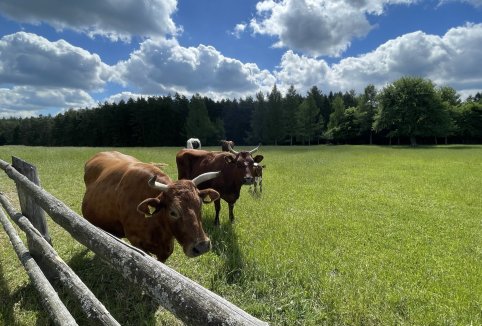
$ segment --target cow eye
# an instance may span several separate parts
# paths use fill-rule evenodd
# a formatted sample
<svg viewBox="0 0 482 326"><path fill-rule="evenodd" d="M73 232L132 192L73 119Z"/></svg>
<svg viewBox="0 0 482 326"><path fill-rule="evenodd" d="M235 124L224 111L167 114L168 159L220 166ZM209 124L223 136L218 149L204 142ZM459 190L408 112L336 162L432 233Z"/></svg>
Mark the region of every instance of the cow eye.
<svg viewBox="0 0 482 326"><path fill-rule="evenodd" d="M179 217L179 216L176 210L172 209L171 209L169 213L170 217L173 219L178 219Z"/></svg>

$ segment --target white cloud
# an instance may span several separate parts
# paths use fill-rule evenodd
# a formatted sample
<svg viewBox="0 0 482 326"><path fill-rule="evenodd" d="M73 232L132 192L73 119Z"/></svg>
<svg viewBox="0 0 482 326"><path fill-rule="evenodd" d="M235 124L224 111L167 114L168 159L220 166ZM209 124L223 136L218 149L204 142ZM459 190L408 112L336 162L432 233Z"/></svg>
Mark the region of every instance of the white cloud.
<svg viewBox="0 0 482 326"><path fill-rule="evenodd" d="M285 47L314 56L326 55L331 56L339 56L350 46L352 39L366 36L372 28L366 16L368 14L374 14L379 15L383 13L384 6L390 4L410 4L418 0L285 0L279 1L265 0L257 3L257 16L251 20L249 25L255 34L261 34L273 36L279 39L273 46L280 47Z"/></svg>
<svg viewBox="0 0 482 326"><path fill-rule="evenodd" d="M63 40L51 42L44 38L34 34L22 32L9 35L0 38L0 88L0 111L0 115L5 116L21 116L43 114L57 112L63 109L89 107L96 105L96 103L88 92L93 91L100 91L107 81L114 78L112 68L102 62L98 55L92 54L85 50L74 46Z"/></svg>
<svg viewBox="0 0 482 326"><path fill-rule="evenodd" d="M114 94L110 96L102 102L114 103L118 103L122 100L127 102L131 97L134 101L135 100L139 98L146 98L152 95L144 94L140 94L134 93L127 91L125 91L120 93Z"/></svg>
<svg viewBox="0 0 482 326"><path fill-rule="evenodd" d="M179 45L176 40L159 39L155 40L149 39L141 43L140 49L132 53L128 60L120 62L116 67L124 81L136 87L143 93L160 94L179 92L187 95L196 93L200 93L217 97L238 97L247 94L251 95L259 89L270 87L274 84L275 79L268 71L259 69L255 63L242 63L241 61L224 56L212 46L201 45L187 48Z"/></svg>
<svg viewBox="0 0 482 326"><path fill-rule="evenodd" d="M47 87L76 88L86 90L100 89L110 77L112 72L109 66L103 63L98 55L92 54L85 50L71 45L62 39L53 43L38 35L22 32L9 35L0 38L0 84L33 85Z"/></svg>
<svg viewBox="0 0 482 326"><path fill-rule="evenodd" d="M343 58L339 63L328 66L324 60L318 60L297 55L289 50L283 57L279 70L274 73L282 87L287 87L292 82L301 92L314 85L320 86L323 91L346 91L354 88L359 93L369 84L373 84L380 88L406 75L415 75L430 79L438 85L449 85L459 91L481 89L482 81L482 67L479 60L482 56L482 24L468 24L464 26L450 29L444 36L429 35L422 32L416 32L404 35L383 44L373 51L358 57Z"/></svg>
<svg viewBox="0 0 482 326"><path fill-rule="evenodd" d="M246 30L247 24L241 23L240 23L236 25L234 29L231 33L233 35L237 38L239 39L240 38L242 33Z"/></svg>
<svg viewBox="0 0 482 326"><path fill-rule="evenodd" d="M57 88L32 87L28 86L16 86L11 88L0 88L0 116L31 116L41 114L46 114L48 109L53 109L57 111L62 109L91 107L97 104L89 94L84 91L71 89Z"/></svg>
<svg viewBox="0 0 482 326"><path fill-rule="evenodd" d="M275 73L275 75L281 91L285 91L292 84L299 92L303 93L315 85L322 87L327 84L327 81L329 77L330 68L324 60L319 60L312 58L298 55L289 50L282 56L280 65Z"/></svg>
<svg viewBox="0 0 482 326"><path fill-rule="evenodd" d="M92 1L22 0L1 0L0 5L0 12L16 21L34 24L46 23L59 30L67 28L93 36L98 35L105 36L115 40L128 40L135 35L152 37L175 34L178 30L171 18L177 7L177 0L124 0L120 1L114 0Z"/></svg>

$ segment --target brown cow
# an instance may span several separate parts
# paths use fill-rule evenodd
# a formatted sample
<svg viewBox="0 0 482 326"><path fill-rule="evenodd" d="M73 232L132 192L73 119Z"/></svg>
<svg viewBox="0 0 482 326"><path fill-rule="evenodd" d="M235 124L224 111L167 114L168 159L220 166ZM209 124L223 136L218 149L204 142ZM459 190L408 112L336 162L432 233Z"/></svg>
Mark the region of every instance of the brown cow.
<svg viewBox="0 0 482 326"><path fill-rule="evenodd" d="M240 195L240 190L242 185L248 185L253 183L254 179L252 174L254 163L258 163L262 161L263 155L258 155L253 158L252 155L258 148L259 146L253 150L237 152L230 148L230 152L212 152L201 150L194 150L184 149L178 152L176 156L176 160L178 171L178 179L190 179L209 171L221 171L221 176L205 183L199 188L212 188L219 192L221 198L214 201L215 207L215 225L219 225L220 199L224 200L228 203L230 221L234 223L234 215L233 211L234 205Z"/></svg>
<svg viewBox="0 0 482 326"><path fill-rule="evenodd" d="M219 198L219 193L212 189L199 190L197 186L201 183L216 177L220 172L214 172L203 174L192 180L173 181L157 167L151 164L141 162L133 157L117 152L102 152L93 156L85 165L84 179L86 186L86 190L82 204L82 212L85 218L93 224L106 231L118 237L125 237L135 246L147 252L155 254L160 261L164 262L172 254L174 246L174 237L180 243L185 254L189 257L194 257L202 254L210 250L211 244L202 227L201 216L201 202L208 203Z"/></svg>

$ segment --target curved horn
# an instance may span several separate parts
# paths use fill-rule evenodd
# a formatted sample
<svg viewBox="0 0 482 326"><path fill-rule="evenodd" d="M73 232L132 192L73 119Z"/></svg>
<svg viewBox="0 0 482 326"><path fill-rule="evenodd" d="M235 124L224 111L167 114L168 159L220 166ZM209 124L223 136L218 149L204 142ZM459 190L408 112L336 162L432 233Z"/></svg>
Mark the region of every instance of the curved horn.
<svg viewBox="0 0 482 326"><path fill-rule="evenodd" d="M232 148L229 142L227 142L227 145L230 153L237 155L240 153L238 152L233 149Z"/></svg>
<svg viewBox="0 0 482 326"><path fill-rule="evenodd" d="M168 187L168 185L161 183L156 181L157 177L155 174L154 176L149 179L148 181L148 185L152 188L159 190L163 192L167 191Z"/></svg>
<svg viewBox="0 0 482 326"><path fill-rule="evenodd" d="M255 153L259 148L261 144L260 143L257 147L250 151L248 152L251 154Z"/></svg>
<svg viewBox="0 0 482 326"><path fill-rule="evenodd" d="M210 180L218 176L221 172L219 171L215 172L208 172L200 175L193 179L192 182L197 186L202 183L206 181Z"/></svg>

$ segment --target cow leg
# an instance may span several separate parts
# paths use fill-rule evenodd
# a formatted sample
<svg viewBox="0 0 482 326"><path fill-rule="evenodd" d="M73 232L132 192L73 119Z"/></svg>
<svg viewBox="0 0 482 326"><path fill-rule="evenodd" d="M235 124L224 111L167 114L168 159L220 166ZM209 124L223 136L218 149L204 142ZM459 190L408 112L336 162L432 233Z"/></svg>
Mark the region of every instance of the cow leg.
<svg viewBox="0 0 482 326"><path fill-rule="evenodd" d="M262 191L262 178L259 182L259 184L260 194Z"/></svg>
<svg viewBox="0 0 482 326"><path fill-rule="evenodd" d="M233 214L234 207L234 203L228 203L229 209L229 214L230 222L233 223L234 223L234 212Z"/></svg>
<svg viewBox="0 0 482 326"><path fill-rule="evenodd" d="M218 199L214 201L215 211L215 219L214 224L217 226L219 226L220 222L219 219L219 215L221 207L220 199Z"/></svg>

